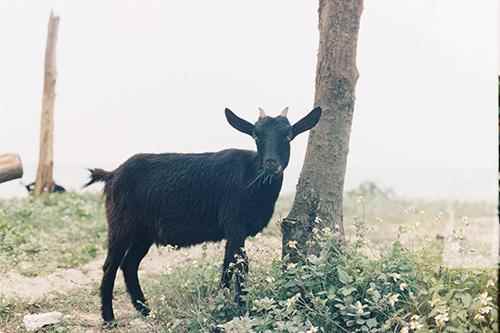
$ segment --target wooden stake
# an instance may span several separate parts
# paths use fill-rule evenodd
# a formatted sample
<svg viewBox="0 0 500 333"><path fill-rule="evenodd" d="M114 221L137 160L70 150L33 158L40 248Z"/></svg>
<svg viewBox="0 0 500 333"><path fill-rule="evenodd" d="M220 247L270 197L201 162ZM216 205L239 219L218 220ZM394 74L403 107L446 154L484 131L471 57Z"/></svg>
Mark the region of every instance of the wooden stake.
<svg viewBox="0 0 500 333"><path fill-rule="evenodd" d="M56 46L59 22L59 18L51 12L48 25L48 31L45 55L44 88L43 88L42 109L40 139L39 158L34 195L40 195L43 191L51 192L54 186L53 173L53 142L54 120L55 89L57 72L56 71Z"/></svg>
<svg viewBox="0 0 500 333"><path fill-rule="evenodd" d="M0 157L0 183L1 183L23 177L23 169L21 160L18 154L2 154Z"/></svg>

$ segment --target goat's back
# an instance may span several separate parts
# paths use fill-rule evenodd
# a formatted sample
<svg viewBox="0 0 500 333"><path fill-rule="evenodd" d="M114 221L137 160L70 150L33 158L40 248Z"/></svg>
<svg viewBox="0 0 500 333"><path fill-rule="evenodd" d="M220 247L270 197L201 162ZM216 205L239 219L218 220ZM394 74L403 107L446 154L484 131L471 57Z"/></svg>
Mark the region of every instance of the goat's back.
<svg viewBox="0 0 500 333"><path fill-rule="evenodd" d="M216 241L224 238L224 230L219 214L236 200L241 200L251 176L255 171L255 152L243 150L230 149L215 153L187 154L168 153L164 154L140 154L133 156L113 172L113 177L106 183L105 190L107 200L108 218L110 224L120 224L120 229L132 227L135 231L151 236L156 243L184 246L207 241Z"/></svg>

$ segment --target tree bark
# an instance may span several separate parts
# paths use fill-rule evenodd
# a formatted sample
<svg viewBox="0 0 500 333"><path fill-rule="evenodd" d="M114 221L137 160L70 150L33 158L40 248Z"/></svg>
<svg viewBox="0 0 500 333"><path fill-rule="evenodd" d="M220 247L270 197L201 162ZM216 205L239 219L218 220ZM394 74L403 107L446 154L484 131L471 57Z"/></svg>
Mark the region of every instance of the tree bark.
<svg viewBox="0 0 500 333"><path fill-rule="evenodd" d="M344 242L343 213L343 193L349 143L355 98L355 87L358 77L358 71L356 65L356 53L360 20L364 0L319 0L319 21L320 39L316 73L315 94L315 105L322 108L322 118L316 127L310 132L305 160L301 173L293 206L288 216L282 223L283 241L283 257L289 256L290 261L298 261L300 253L306 253L310 248L308 244L312 230L316 227L321 228L328 227L338 232L339 240Z"/></svg>
<svg viewBox="0 0 500 333"><path fill-rule="evenodd" d="M39 158L34 195L40 195L43 191L51 192L54 187L53 172L53 144L54 122L55 87L57 74L56 67L56 49L59 21L59 17L55 16L51 12L48 25L48 31L45 55L44 88L43 89L42 108L40 138Z"/></svg>
<svg viewBox="0 0 500 333"><path fill-rule="evenodd" d="M21 160L18 154L2 154L0 157L0 183L6 182L12 180L20 178L23 176L23 169Z"/></svg>

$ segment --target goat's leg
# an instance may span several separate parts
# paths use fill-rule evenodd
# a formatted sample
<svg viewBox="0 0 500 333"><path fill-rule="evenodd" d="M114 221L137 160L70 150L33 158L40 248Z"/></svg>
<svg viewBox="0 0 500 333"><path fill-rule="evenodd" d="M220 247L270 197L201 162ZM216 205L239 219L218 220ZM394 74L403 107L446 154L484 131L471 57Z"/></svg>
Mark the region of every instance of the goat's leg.
<svg viewBox="0 0 500 333"><path fill-rule="evenodd" d="M103 276L100 289L101 301L101 315L106 325L110 324L115 320L113 310L112 303L114 284L117 271L127 249L127 242L124 240L119 241L109 242L107 256L103 268Z"/></svg>
<svg viewBox="0 0 500 333"><path fill-rule="evenodd" d="M244 247L244 238L240 237L232 239L231 238L226 241L224 258L222 272L221 282L220 284L222 288L229 288L231 280L233 276L234 268L232 267L236 262L235 256L239 254L240 248Z"/></svg>
<svg viewBox="0 0 500 333"><path fill-rule="evenodd" d="M221 286L228 288L234 271L236 274L236 281L235 300L240 306L244 304L241 297L248 270L248 261L244 249L244 245L245 241L244 237L236 237L227 239L221 282Z"/></svg>
<svg viewBox="0 0 500 333"><path fill-rule="evenodd" d="M227 239L225 247L225 251L223 263L222 273L220 286L222 287L220 288L230 288L230 282L232 278L232 269L229 268L230 264L234 258L234 254L230 246L232 241L228 240Z"/></svg>
<svg viewBox="0 0 500 333"><path fill-rule="evenodd" d="M150 241L141 240L137 240L129 249L121 264L121 268L124 274L125 283L133 305L143 316L149 316L150 310L147 306L145 298L139 283L138 274L138 269L141 261L145 256L149 250L152 244Z"/></svg>
<svg viewBox="0 0 500 333"><path fill-rule="evenodd" d="M244 247L240 247L236 255L235 274L235 302L242 308L245 304L242 298L246 293L245 286L248 273L248 258L245 251Z"/></svg>

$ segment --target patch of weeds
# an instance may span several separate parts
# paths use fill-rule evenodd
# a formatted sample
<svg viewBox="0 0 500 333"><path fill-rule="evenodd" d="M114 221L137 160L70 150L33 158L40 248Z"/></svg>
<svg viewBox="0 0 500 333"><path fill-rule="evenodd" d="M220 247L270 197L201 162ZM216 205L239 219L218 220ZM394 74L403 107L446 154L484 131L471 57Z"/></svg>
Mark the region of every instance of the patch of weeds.
<svg viewBox="0 0 500 333"><path fill-rule="evenodd" d="M405 248L397 241L377 258L366 256L362 250L363 242L340 251L334 241L325 237L322 241L322 253L318 256L306 256L301 263L284 263L277 259L270 268L257 265L251 268L246 298L249 310L241 316L233 301L233 292L218 289L220 267L215 264L193 265L162 276L158 285L149 290L149 294L162 295L155 298L153 304L153 321L167 332L210 332L217 327L220 331L271 332L455 332L494 332L498 323L496 302L497 286L494 270L455 270L442 267L438 243L418 251Z"/></svg>
<svg viewBox="0 0 500 333"><path fill-rule="evenodd" d="M58 268L67 268L79 266L93 259L104 251L106 228L101 195L79 194L68 192L69 193L45 195L40 198L31 198L0 200L0 270L15 270L27 276L34 276L49 273Z"/></svg>
<svg viewBox="0 0 500 333"><path fill-rule="evenodd" d="M218 308L222 311L232 311L232 309L223 307L224 302L228 296L228 292L224 292L219 289L220 270L219 265L203 265L197 264L178 269L171 273L162 275L158 284L151 286L147 292L151 295L155 295L152 299L153 311L150 317L160 325L165 328L167 332L201 332L205 328L213 326L216 320L212 315L213 310Z"/></svg>

